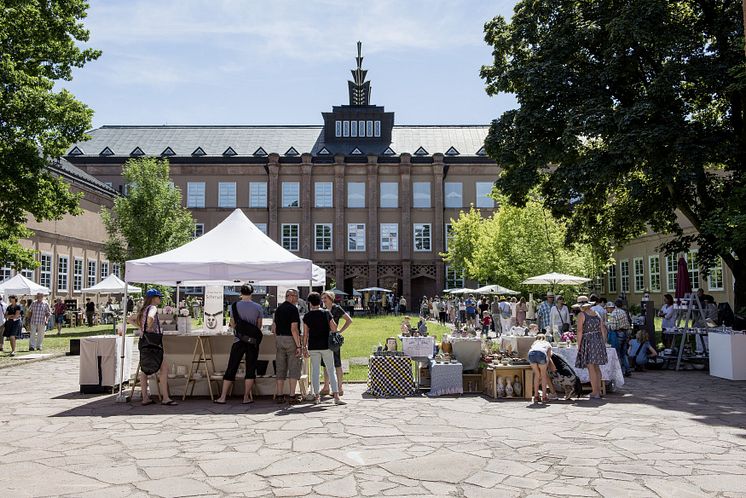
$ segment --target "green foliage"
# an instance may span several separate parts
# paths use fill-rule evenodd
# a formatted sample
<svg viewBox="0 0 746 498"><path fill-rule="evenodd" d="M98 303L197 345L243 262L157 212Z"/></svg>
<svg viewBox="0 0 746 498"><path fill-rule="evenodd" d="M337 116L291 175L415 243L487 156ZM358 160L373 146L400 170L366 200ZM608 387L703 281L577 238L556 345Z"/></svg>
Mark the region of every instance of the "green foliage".
<svg viewBox="0 0 746 498"><path fill-rule="evenodd" d="M151 158L129 159L123 166L122 175L129 186L127 196L117 198L112 210L103 209L102 217L109 236L106 246L106 252L109 260L122 263L128 260L146 257L178 247L190 241L194 232L195 224L190 211L181 205L181 192L170 184L168 160Z"/></svg>
<svg viewBox="0 0 746 498"><path fill-rule="evenodd" d="M86 15L87 3L77 0L40 2L19 0L15 1L0 1L0 184L3 188L0 198L0 260L18 268L35 268L34 252L21 247L19 239L31 237L33 233L25 226L30 214L38 221L60 219L64 214L79 214L79 196L71 193L66 183L49 172L48 165L56 158L62 155L71 144L85 138L85 130L91 126L92 111L66 90L55 91L54 85L56 80L70 80L72 67L80 67L99 56L101 52L91 49L81 49L75 42L87 42L89 35L81 21Z"/></svg>
<svg viewBox="0 0 746 498"><path fill-rule="evenodd" d="M449 250L443 257L450 264L464 269L467 277L483 282L496 283L509 288L528 292L537 291L536 286L525 286L521 282L530 277L553 271L583 276L592 276L601 273L608 263L608 253L596 253L589 244L579 243L569 245L565 242L568 237L566 224L550 216L535 195L528 199L524 207L509 206L504 197L497 195L498 209L490 218L482 218L480 211L472 207L468 212L461 212L458 220L452 220L453 237L449 243Z"/></svg>
<svg viewBox="0 0 746 498"><path fill-rule="evenodd" d="M623 244L649 229L675 235L675 241L662 248L671 253L697 243L703 271L720 255L740 280L746 279L746 135L746 77L741 2L706 0L599 0L595 1L559 0L551 2L519 1L510 23L499 17L485 24L485 39L493 48L494 63L481 69L488 93L513 92L521 107L507 112L493 122L486 143L487 152L504 168L496 184L514 205L524 205L536 186L554 216L568 220L569 240L606 244ZM699 232L693 236L683 236L676 214L685 216Z"/></svg>

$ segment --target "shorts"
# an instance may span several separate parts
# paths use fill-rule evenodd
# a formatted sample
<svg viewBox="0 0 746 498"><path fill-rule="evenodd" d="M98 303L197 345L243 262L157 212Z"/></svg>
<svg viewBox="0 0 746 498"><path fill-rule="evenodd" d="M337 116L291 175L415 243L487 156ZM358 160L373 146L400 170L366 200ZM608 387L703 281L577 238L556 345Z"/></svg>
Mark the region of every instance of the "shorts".
<svg viewBox="0 0 746 498"><path fill-rule="evenodd" d="M60 324L64 324L65 320L65 315L63 314L59 315L55 315L55 323Z"/></svg>
<svg viewBox="0 0 746 498"><path fill-rule="evenodd" d="M334 367L336 368L340 368L342 367L341 356L341 349L338 351L332 351L334 359ZM326 369L327 367L326 365L322 357L322 364Z"/></svg>
<svg viewBox="0 0 746 498"><path fill-rule="evenodd" d="M296 344L293 336L276 335L276 357L275 364L277 380L284 380L288 378L296 380L301 379L302 359L296 356Z"/></svg>
<svg viewBox="0 0 746 498"><path fill-rule="evenodd" d="M535 351L530 351L528 355L528 359L529 363L534 364L542 365L547 364L547 356L543 351L533 350Z"/></svg>
<svg viewBox="0 0 746 498"><path fill-rule="evenodd" d="M20 320L7 320L4 325L4 329L2 335L4 337L21 337L22 331L22 325Z"/></svg>
<svg viewBox="0 0 746 498"><path fill-rule="evenodd" d="M471 320L476 319L476 312L468 312L467 310L466 316L467 314L467 319Z"/></svg>

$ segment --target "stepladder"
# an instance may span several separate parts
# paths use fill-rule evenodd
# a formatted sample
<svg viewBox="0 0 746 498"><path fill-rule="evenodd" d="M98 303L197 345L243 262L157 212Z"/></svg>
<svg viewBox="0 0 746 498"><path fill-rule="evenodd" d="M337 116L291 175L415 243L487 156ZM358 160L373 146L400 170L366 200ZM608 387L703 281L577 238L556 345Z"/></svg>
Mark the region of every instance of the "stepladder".
<svg viewBox="0 0 746 498"><path fill-rule="evenodd" d="M212 345L209 337L196 336L196 339L189 371L186 378L182 400L186 399L187 395L192 396L196 383L203 380L207 382L210 399L214 401L216 393L213 390L213 383L220 385L219 380L212 376L215 371L215 367L213 357Z"/></svg>

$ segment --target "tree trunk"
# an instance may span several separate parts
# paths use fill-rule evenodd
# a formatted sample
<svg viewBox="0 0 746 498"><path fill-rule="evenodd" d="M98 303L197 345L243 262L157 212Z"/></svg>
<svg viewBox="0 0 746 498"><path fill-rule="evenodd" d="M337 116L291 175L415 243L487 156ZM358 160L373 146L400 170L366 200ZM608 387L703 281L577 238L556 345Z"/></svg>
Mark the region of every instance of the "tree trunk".
<svg viewBox="0 0 746 498"><path fill-rule="evenodd" d="M746 308L746 265L739 260L740 271L736 272L733 272L734 282L734 312L739 313L742 309Z"/></svg>

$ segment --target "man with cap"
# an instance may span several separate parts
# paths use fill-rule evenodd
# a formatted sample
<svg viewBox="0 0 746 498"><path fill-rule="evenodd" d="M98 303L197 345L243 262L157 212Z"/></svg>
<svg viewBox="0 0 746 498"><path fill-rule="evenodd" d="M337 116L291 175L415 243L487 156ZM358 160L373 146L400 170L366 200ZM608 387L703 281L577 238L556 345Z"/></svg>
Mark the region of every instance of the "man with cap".
<svg viewBox="0 0 746 498"><path fill-rule="evenodd" d="M627 313L623 308L623 301L617 298L616 303L608 302L606 306L607 316L608 342L616 351L625 376L630 375L630 368L626 352L627 334L630 327L629 317Z"/></svg>
<svg viewBox="0 0 746 498"><path fill-rule="evenodd" d="M545 332L551 324L550 320L552 307L554 306L554 295L551 291L546 294L546 299L539 307L537 311L538 324L540 331Z"/></svg>

